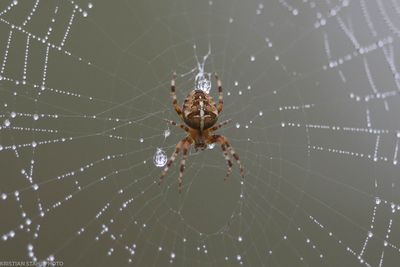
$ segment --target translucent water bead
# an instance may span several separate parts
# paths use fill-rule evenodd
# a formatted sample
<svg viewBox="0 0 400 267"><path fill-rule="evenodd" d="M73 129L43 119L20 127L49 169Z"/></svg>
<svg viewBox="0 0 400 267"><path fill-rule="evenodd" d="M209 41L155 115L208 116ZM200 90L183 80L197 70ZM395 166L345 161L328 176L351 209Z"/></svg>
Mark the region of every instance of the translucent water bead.
<svg viewBox="0 0 400 267"><path fill-rule="evenodd" d="M164 167L166 165L167 161L167 157L166 152L159 148L157 148L157 150L153 157L153 163L154 163L156 167Z"/></svg>

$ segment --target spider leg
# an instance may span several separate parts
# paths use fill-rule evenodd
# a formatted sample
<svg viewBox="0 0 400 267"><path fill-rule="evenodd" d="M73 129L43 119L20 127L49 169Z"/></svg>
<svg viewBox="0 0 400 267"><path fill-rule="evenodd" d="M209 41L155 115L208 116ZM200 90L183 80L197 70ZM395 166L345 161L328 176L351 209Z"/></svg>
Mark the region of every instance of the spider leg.
<svg viewBox="0 0 400 267"><path fill-rule="evenodd" d="M231 161L227 150L226 151L226 146L223 144L221 144L221 148L223 151L224 156L226 161L227 161L228 166L228 170L225 178L224 179L225 181L229 177L232 172L232 165L233 165Z"/></svg>
<svg viewBox="0 0 400 267"><path fill-rule="evenodd" d="M180 151L184 143L188 141L187 140L186 138L180 141L179 141L175 148L175 150L168 161L159 179L159 180L158 184L160 185L163 179L167 173L169 168L172 164L175 161L176 157Z"/></svg>
<svg viewBox="0 0 400 267"><path fill-rule="evenodd" d="M242 165L241 164L239 157L236 153L233 148L229 143L228 139L225 137L221 135L213 135L211 141L216 142L218 142L223 150L222 145L226 146L226 150L234 157L236 161L239 166L242 178L244 178L244 169ZM229 163L228 164L229 166ZM229 172L229 169L228 170Z"/></svg>
<svg viewBox="0 0 400 267"><path fill-rule="evenodd" d="M173 105L175 109L175 110L181 119L183 119L182 113L181 109L178 104L177 99L175 88L175 86L176 72L173 72L173 76L171 80L171 93L173 100Z"/></svg>
<svg viewBox="0 0 400 267"><path fill-rule="evenodd" d="M221 113L223 108L223 92L221 80L219 78L217 73L215 73L215 76L217 83L219 95L218 99L218 103L217 107L218 113Z"/></svg>
<svg viewBox="0 0 400 267"><path fill-rule="evenodd" d="M182 152L183 156L181 160L180 167L180 171L178 181L179 184L178 185L179 192L180 194L183 188L183 175L187 158L188 156L188 150L191 144L189 141L188 141L183 144L183 150Z"/></svg>
<svg viewBox="0 0 400 267"><path fill-rule="evenodd" d="M226 145L228 149L231 154L235 159L237 163L239 166L242 178L244 178L244 169L240 161L240 158L239 157L235 152L233 148L228 142L229 141L226 141Z"/></svg>
<svg viewBox="0 0 400 267"><path fill-rule="evenodd" d="M209 128L209 132L210 130L211 132L216 130L231 122L232 120L233 119L230 119L226 120L222 122L217 125L213 126L214 127Z"/></svg>
<svg viewBox="0 0 400 267"><path fill-rule="evenodd" d="M187 125L179 124L171 120L165 119L163 120L170 124L181 128L187 132L189 132L190 128L186 126Z"/></svg>

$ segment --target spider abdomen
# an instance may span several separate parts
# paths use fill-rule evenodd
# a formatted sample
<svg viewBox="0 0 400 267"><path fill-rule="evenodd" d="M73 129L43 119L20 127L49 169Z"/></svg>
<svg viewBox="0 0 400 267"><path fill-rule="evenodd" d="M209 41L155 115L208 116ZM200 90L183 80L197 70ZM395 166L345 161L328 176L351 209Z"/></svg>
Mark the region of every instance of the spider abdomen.
<svg viewBox="0 0 400 267"><path fill-rule="evenodd" d="M201 131L209 128L217 122L218 118L218 112L214 101L212 97L206 93L200 90L192 90L186 98L184 102L183 108L183 112L184 122L190 127Z"/></svg>

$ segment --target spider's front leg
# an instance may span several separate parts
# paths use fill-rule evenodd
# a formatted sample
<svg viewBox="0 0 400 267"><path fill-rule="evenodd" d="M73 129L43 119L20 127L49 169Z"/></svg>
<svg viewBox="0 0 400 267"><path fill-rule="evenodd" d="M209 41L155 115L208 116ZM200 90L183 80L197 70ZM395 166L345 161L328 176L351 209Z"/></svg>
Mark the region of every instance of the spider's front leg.
<svg viewBox="0 0 400 267"><path fill-rule="evenodd" d="M232 164L230 160L230 158L227 151L231 154L236 161L239 166L242 178L244 178L244 169L242 165L241 164L239 157L236 153L233 148L230 144L227 138L222 135L214 135L210 137L210 142L215 143L215 142L220 144L222 151L223 149L224 156L226 160L228 165L228 169L227 176L228 177L231 172Z"/></svg>
<svg viewBox="0 0 400 267"><path fill-rule="evenodd" d="M184 140L179 141L175 148L175 150L167 162L167 163L159 179L159 180L158 184L160 185L163 179L167 173L169 169L169 168L175 160L182 147L182 146L186 141L186 139L182 139Z"/></svg>
<svg viewBox="0 0 400 267"><path fill-rule="evenodd" d="M226 149L226 146L223 144L221 144L221 148L223 151L224 156L226 161L228 165L228 170L226 174L226 177L224 179L225 181L229 177L232 172L232 167L233 165L231 161L228 153Z"/></svg>
<svg viewBox="0 0 400 267"><path fill-rule="evenodd" d="M183 156L181 160L179 177L178 180L178 188L180 194L183 188L183 175L185 167L186 162L188 155L189 148L191 144L190 141L183 143L183 150L182 152Z"/></svg>
<svg viewBox="0 0 400 267"><path fill-rule="evenodd" d="M182 150L183 156L181 162L179 178L179 192L181 192L182 188L182 179L186 161L188 154L188 150L192 142L189 138L182 139L184 140L179 141L175 148L175 150L168 161L163 171L161 176L160 176L158 184L160 185L167 173L169 169L169 168L175 160L180 151Z"/></svg>

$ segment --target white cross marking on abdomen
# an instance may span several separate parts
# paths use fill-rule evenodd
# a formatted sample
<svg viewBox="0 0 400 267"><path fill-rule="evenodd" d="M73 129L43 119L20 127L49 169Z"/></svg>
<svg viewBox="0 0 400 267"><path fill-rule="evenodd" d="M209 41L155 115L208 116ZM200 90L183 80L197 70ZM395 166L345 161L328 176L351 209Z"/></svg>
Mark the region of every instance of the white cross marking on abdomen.
<svg viewBox="0 0 400 267"><path fill-rule="evenodd" d="M200 131L203 131L204 125L204 104L202 100L200 100Z"/></svg>

